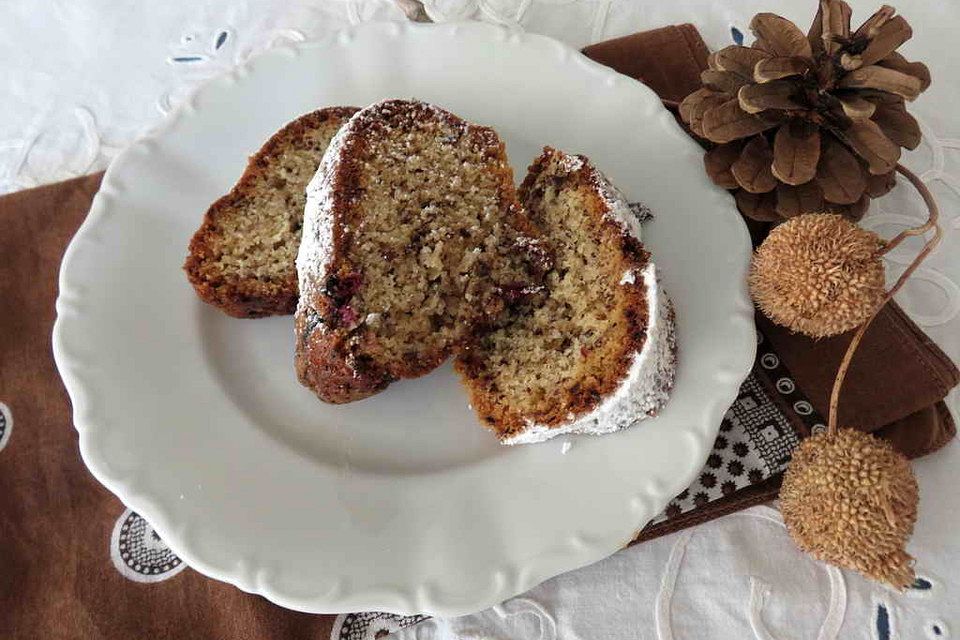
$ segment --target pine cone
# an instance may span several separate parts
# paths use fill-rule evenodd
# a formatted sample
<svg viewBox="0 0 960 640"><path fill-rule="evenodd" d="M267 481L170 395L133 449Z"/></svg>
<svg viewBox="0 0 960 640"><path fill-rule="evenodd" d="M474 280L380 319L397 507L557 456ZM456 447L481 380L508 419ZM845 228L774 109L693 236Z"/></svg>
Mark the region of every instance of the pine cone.
<svg viewBox="0 0 960 640"><path fill-rule="evenodd" d="M741 213L756 220L776 221L808 212L834 212L858 221L866 211L871 199L889 192L895 181L894 170L903 148L915 149L922 138L918 122L906 112L905 101L912 101L930 85L929 70L921 63L907 61L895 50L913 35L909 24L886 4L851 34L850 25L851 8L841 0L823 0L808 35L786 19L770 13L757 14L749 25L756 39L751 47L731 46L711 54L701 78L704 86L685 98L680 106L680 115L694 133L717 144L705 157L705 168L715 184L734 191Z"/></svg>

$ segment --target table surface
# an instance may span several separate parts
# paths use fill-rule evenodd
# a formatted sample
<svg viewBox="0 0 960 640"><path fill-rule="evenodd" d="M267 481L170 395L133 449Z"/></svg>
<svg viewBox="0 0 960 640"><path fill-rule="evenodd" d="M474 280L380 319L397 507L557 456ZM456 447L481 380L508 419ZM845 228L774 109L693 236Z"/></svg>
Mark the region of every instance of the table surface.
<svg viewBox="0 0 960 640"><path fill-rule="evenodd" d="M600 563L554 579L498 607L466 618L428 621L404 630L405 637L677 638L822 638L945 638L960 632L960 541L960 495L950 489L949 469L960 468L960 444L956 439L943 450L914 463L922 493L920 520L908 550L916 557L922 587L899 594L808 559L793 548L775 509L759 507L628 549ZM119 150L157 123L198 85L279 42L309 39L354 23L405 18L391 0L171 0L159 3L119 3L108 0L5 0L0 8L0 96L0 194L104 169ZM960 116L960 57L947 55L960 19L960 4L903 0L896 7L911 23L916 37L900 49L910 59L926 61L933 75L933 86L910 108L923 127L924 141L916 151L904 153L903 163L921 176L942 204L944 241L897 297L903 309L956 361L960 361ZM572 0L427 0L426 11L434 21L483 20L555 37L575 47L628 33L679 22L695 23L712 49L731 44L731 28L746 33L752 14L771 9L807 28L817 5L811 0L616 1ZM916 196L903 184L874 204L862 225L888 237L926 217ZM888 281L898 276L920 245L908 241L887 256ZM878 3L852 0L855 25L877 9ZM960 415L960 393L955 389L946 400L954 416Z"/></svg>

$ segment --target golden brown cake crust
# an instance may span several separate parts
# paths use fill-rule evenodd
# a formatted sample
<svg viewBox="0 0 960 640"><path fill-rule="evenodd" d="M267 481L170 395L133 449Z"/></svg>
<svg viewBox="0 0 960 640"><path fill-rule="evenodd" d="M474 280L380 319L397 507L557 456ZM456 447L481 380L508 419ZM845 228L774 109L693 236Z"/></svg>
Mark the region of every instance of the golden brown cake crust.
<svg viewBox="0 0 960 640"><path fill-rule="evenodd" d="M280 156L289 148L303 141L305 135L324 126L343 123L358 110L353 107L328 107L306 114L289 123L273 135L249 160L246 169L232 189L212 204L206 212L201 225L190 241L188 256L183 267L198 296L204 301L237 318L253 318L294 313L298 297L298 288L295 267L292 261L278 281L265 282L255 277L234 277L213 266L219 255L217 246L224 233L220 224L225 217L233 215L261 190L264 179L269 179ZM320 158L318 153L315 164L319 164Z"/></svg>
<svg viewBox="0 0 960 640"><path fill-rule="evenodd" d="M365 327L363 318L343 317L350 312L353 297L364 285L365 265L355 264L350 248L366 214L357 204L365 193L364 161L369 147L395 127L404 127L410 122L436 121L452 129L466 140L482 159L483 170L496 186L497 214L519 235L531 240L537 234L518 206L512 172L506 160L504 144L492 129L467 122L444 110L416 101L394 100L381 103L361 112L338 135L320 169L326 168L323 209L319 215L331 216L328 244L323 255L314 256L308 263L321 262L322 283L304 275L303 264L307 236L298 258L302 295L295 322L297 340L296 367L300 381L326 402L341 403L359 400L381 390L395 380L424 375L438 366L502 312L511 295L502 291L484 299L456 331L456 337L441 347L421 346L398 360L383 357L384 348L375 332ZM393 260L409 259L403 256L388 256ZM537 252L540 248L531 244L529 248Z"/></svg>
<svg viewBox="0 0 960 640"><path fill-rule="evenodd" d="M617 218L610 203L618 199L606 193L609 184L583 156L570 156L548 147L531 165L519 191L520 199L535 224L544 225L536 209L545 189L561 192L578 192L584 221L577 229L594 237L603 251L598 261L606 278L617 284L617 298L610 301L609 316L622 320L617 331L592 344L589 350L580 350L584 361L593 353L602 354L587 371L580 374L572 386L557 385L550 390L548 397L535 408L515 406L505 397L503 372L492 363L498 353L496 347L482 341L458 355L456 366L470 395L471 403L481 420L504 441L509 441L534 426L545 431L570 423L593 412L605 399L615 392L627 376L634 358L644 348L650 321L647 299L647 282L638 275L628 282L621 279L621 274L640 274L648 268L650 256L641 243ZM548 225L542 227L545 245L549 246L555 239ZM664 391L670 389L673 380L672 373L661 380ZM538 380L542 372L520 371L519 375L536 375ZM542 326L545 332L560 318L555 318ZM672 326L672 309L666 314ZM556 166L565 166L564 171L556 172ZM529 314L521 320L530 322ZM512 331L509 325L502 333Z"/></svg>
<svg viewBox="0 0 960 640"><path fill-rule="evenodd" d="M396 379L371 359L357 356L342 334L317 330L320 319L336 312L328 300L318 299L319 308L303 313L297 313L295 317L296 350L295 365L300 382L313 390L321 400L334 404L342 404L363 399L384 389Z"/></svg>

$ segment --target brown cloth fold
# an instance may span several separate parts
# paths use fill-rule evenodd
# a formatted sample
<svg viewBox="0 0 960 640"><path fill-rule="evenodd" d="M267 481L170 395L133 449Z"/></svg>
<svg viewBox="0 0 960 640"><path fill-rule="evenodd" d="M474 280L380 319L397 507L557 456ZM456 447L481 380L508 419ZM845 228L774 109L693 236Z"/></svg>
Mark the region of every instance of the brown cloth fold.
<svg viewBox="0 0 960 640"><path fill-rule="evenodd" d="M700 71L706 68L709 51L696 28L689 23L639 33L605 41L583 48L582 54L623 74L641 81L653 90L661 100L669 105L678 104L685 97L700 87Z"/></svg>
<svg viewBox="0 0 960 640"><path fill-rule="evenodd" d="M943 399L958 382L956 366L894 303L886 306L872 323L855 355L845 381L838 413L838 423L872 432L932 405ZM798 384L823 415L827 414L835 374L851 338L851 333L817 341L794 334L757 314L757 326L771 342Z"/></svg>
<svg viewBox="0 0 960 640"><path fill-rule="evenodd" d="M0 198L0 400L7 405L14 420L0 448L0 630L0 639L64 638L208 640L212 638L329 638L335 618L294 613L187 569L169 580L153 583L131 582L112 565L109 552L110 534L124 507L89 475L79 457L70 404L53 363L50 342L59 263L68 242L84 218L101 177L97 174ZM893 305L881 314L864 342L845 389L841 414L845 422L878 432L910 456L922 455L942 446L953 434L953 422L940 399L957 381L957 369L902 312ZM671 104L698 86L699 71L705 66L707 50L694 27L684 24L588 46L585 54L647 83ZM764 324L760 326L818 410L826 413L825 402L846 337L816 343ZM778 476L643 531L642 540L773 498L780 482ZM363 615L352 616L354 633L368 624L382 630L416 621Z"/></svg>
<svg viewBox="0 0 960 640"><path fill-rule="evenodd" d="M956 365L910 320L896 304L891 302L880 312L869 329L853 361L844 386L839 411L839 423L879 434L912 459L938 450L955 435L955 424L942 400L960 379ZM618 38L583 48L583 54L624 74L640 80L656 91L668 108L673 108L687 95L700 86L699 74L707 67L708 49L693 24L682 24ZM852 334L817 341L792 333L757 314L758 330L767 338L798 386L821 415L828 415L829 398L837 368ZM664 522L643 529L634 542L646 540L776 498L782 478L778 475ZM792 426L803 436L811 435L806 424L796 419ZM762 239L766 228L751 224L751 233L755 241Z"/></svg>

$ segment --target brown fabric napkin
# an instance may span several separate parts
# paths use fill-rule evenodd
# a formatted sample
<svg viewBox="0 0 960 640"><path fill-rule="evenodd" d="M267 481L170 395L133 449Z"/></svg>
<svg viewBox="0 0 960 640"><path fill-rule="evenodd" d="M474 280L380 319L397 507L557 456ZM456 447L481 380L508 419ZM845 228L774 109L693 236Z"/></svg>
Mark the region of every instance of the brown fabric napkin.
<svg viewBox="0 0 960 640"><path fill-rule="evenodd" d="M152 529L92 479L80 460L69 401L55 369L50 348L59 263L68 242L84 218L102 176L96 175L0 197L0 392L0 468L0 638L194 639L227 638L357 638L415 623L419 618L367 613L338 617L297 614L186 569L175 575L177 559L152 534ZM910 456L923 455L943 445L953 434L953 423L940 399L957 381L957 369L899 310L892 306L878 319L863 346L846 387L843 416L852 424L877 431ZM845 338L815 343L763 324L765 354L779 353L780 361L772 370L759 361L738 402L744 412L777 405L780 417L767 428L789 426L789 434L807 435L825 409L825 397ZM587 55L650 84L664 99L676 102L695 86L708 51L693 26L683 24L587 47ZM776 492L780 476L771 473L716 500L701 502L695 494L691 506L643 530L643 540L772 498ZM776 386L789 374L799 387L788 394ZM792 410L807 399L815 408L809 413Z"/></svg>
<svg viewBox="0 0 960 640"><path fill-rule="evenodd" d="M856 353L843 388L838 414L840 423L872 432L924 409L929 408L942 399L958 383L956 366L906 315L896 304L890 304L883 310L870 327ZM850 334L817 341L793 334L758 313L757 320L758 328L771 342L799 385L822 414L826 415L835 374L851 338ZM921 450L921 455L930 451Z"/></svg>
<svg viewBox="0 0 960 640"><path fill-rule="evenodd" d="M125 507L89 474L81 461L69 401L52 359L51 340L59 263L67 244L83 220L103 174L99 174L0 197L0 397L14 420L0 457L0 637L5 640L36 639L131 639L298 638L316 640L329 637L334 617L307 615L289 611L188 569L165 581L151 583L135 582L121 574L111 561L111 534ZM150 551L150 539L134 551Z"/></svg>
<svg viewBox="0 0 960 640"><path fill-rule="evenodd" d="M939 449L955 435L955 425L942 399L960 380L956 365L892 302L875 318L854 359L844 387L839 416L841 423L881 435L910 457L918 457ZM582 53L626 75L639 79L656 91L669 109L698 87L700 72L707 68L708 49L693 25L685 24L622 37L586 47ZM837 367L850 340L850 334L818 342L792 333L757 314L757 329L779 361L778 377L787 371L790 381L813 407L813 416L827 416L829 397ZM635 543L661 535L775 498L780 484L779 472L761 481L660 522L655 521L639 533ZM783 403L778 381L764 366L756 366L754 373L800 438L811 434L811 422ZM762 239L766 228L751 224L751 233L755 241Z"/></svg>
<svg viewBox="0 0 960 640"><path fill-rule="evenodd" d="M605 41L584 48L582 52L588 57L623 74L641 81L649 87L669 106L677 105L688 95L700 87L700 71L705 68L709 51L696 28L689 23L639 33Z"/></svg>

